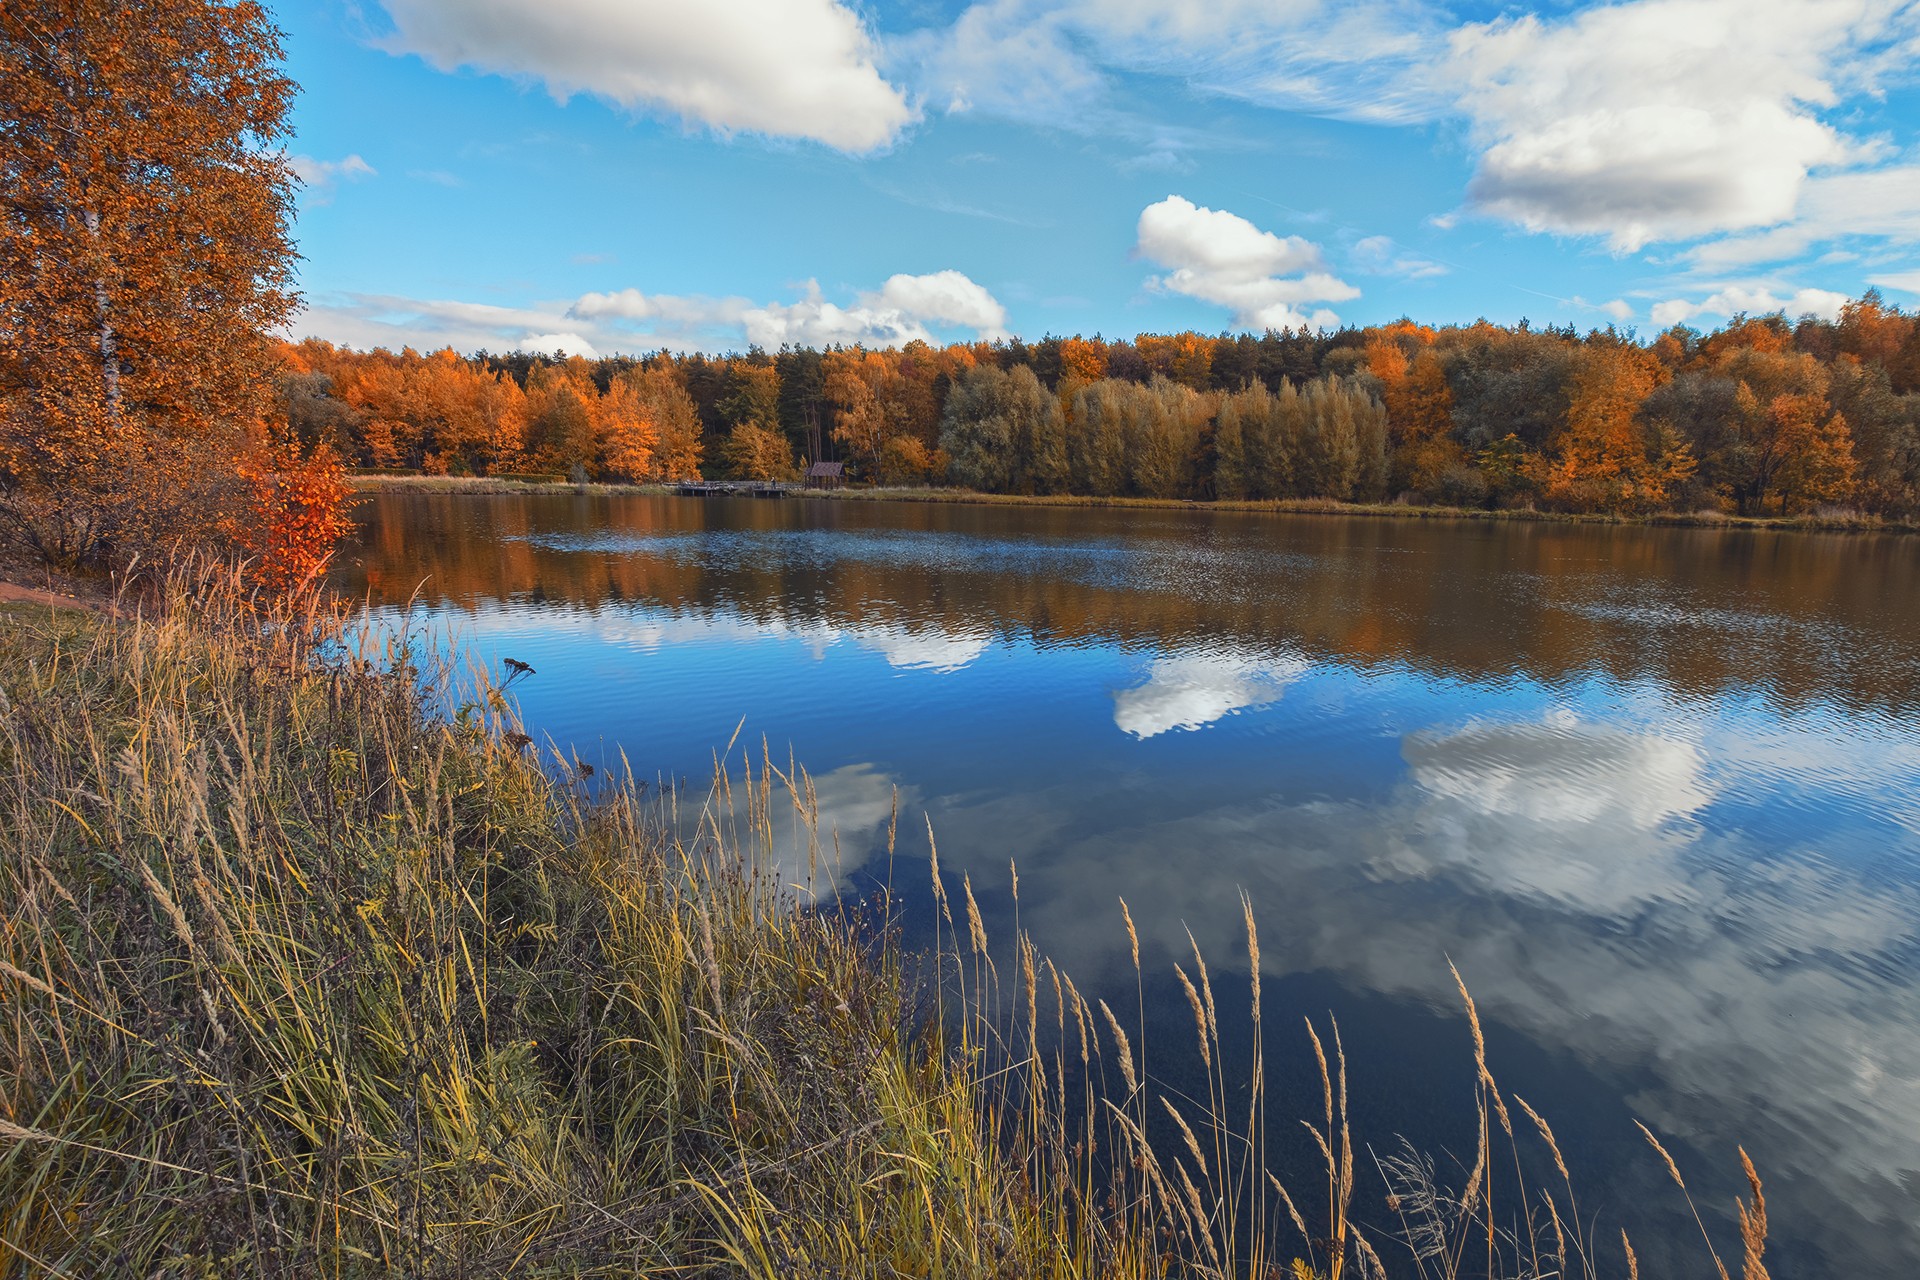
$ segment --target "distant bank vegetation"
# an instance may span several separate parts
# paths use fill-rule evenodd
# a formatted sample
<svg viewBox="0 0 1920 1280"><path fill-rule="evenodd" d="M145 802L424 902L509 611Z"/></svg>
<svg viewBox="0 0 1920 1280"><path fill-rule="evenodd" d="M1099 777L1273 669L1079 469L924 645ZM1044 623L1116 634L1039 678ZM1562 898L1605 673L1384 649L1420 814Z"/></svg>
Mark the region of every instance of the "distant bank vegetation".
<svg viewBox="0 0 1920 1280"><path fill-rule="evenodd" d="M314 339L285 347L278 408L306 444L325 443L355 465L459 476L533 472L642 483L703 475L790 480L810 460L841 459L858 482L892 485L952 484L992 493L1213 500L1322 499L1619 513L1669 511L1778 516L1847 510L1901 520L1920 512L1920 320L1868 292L1838 318L1739 317L1712 334L1677 326L1646 343L1630 333L1476 324L1435 328L1408 322L1334 332L1067 338L883 350L790 348L717 357L660 353L645 358L350 351Z"/></svg>

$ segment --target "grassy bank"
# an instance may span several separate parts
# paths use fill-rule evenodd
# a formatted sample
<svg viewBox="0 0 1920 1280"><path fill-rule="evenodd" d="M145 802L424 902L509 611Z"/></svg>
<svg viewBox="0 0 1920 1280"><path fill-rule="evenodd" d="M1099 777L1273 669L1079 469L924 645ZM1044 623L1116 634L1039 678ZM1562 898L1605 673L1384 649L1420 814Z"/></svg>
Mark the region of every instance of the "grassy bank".
<svg viewBox="0 0 1920 1280"><path fill-rule="evenodd" d="M1781 517L1748 517L1714 511L1662 512L1637 515L1548 511L1525 508L1495 510L1406 503L1350 503L1327 499L1229 500L1215 501L1074 495L1027 495L986 493L947 487L875 487L807 491L809 499L1040 507L1210 511L1559 524L1624 525L1794 531L1920 533L1920 525L1849 511ZM355 489L362 492L394 491L478 495L594 494L671 494L671 486L594 483L534 482L477 477L368 475L352 477Z"/></svg>
<svg viewBox="0 0 1920 1280"><path fill-rule="evenodd" d="M597 484L576 485L558 478L544 481L501 477L374 474L356 474L349 477L353 490L360 492L394 491L478 495L516 494L573 494L579 492L618 493L662 493L671 491L664 485Z"/></svg>
<svg viewBox="0 0 1920 1280"><path fill-rule="evenodd" d="M1314 1031L1322 1078L1306 1083L1325 1174L1290 1192L1266 1174L1264 1059L1226 1064L1206 962L1185 973L1208 1096L1170 1097L1143 1070L1141 1027L1080 992L1023 938L987 940L967 884L948 897L935 864L942 944L931 956L902 951L885 902L818 907L774 874L779 856L804 866L822 844L803 771L748 757L704 795L655 796L534 755L497 688L471 689L366 636L318 601L257 611L230 581L209 574L171 579L156 598L116 616L20 605L0 615L0 1276L1254 1276L1636 1275L1621 1239L1591 1235L1548 1128L1497 1087L1477 1035L1459 1064L1462 1103L1478 1109L1481 1144L1471 1176L1449 1191L1418 1163L1373 1165L1347 1134L1345 1064L1335 1027ZM1356 1186L1393 1192L1390 1211L1355 1217ZM1748 1280L1763 1276L1764 1217L1747 1230ZM1250 973L1260 969L1250 910L1245 922Z"/></svg>

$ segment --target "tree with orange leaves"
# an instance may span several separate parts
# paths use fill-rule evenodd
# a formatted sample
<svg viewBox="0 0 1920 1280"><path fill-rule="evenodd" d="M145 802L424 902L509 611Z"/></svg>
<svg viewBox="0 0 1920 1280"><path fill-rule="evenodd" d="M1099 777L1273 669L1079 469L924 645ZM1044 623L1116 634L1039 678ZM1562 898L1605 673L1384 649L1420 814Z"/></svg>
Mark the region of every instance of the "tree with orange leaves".
<svg viewBox="0 0 1920 1280"><path fill-rule="evenodd" d="M1107 351L1104 342L1076 337L1062 340L1060 351L1063 380L1070 379L1081 385L1093 383L1107 376Z"/></svg>
<svg viewBox="0 0 1920 1280"><path fill-rule="evenodd" d="M1855 469L1851 433L1843 415L1831 411L1823 394L1810 392L1780 394L1763 403L1747 384L1740 385L1736 398L1739 444L1734 454L1742 467L1731 490L1741 512L1764 514L1770 498L1777 498L1782 514L1818 503L1842 501L1850 495Z"/></svg>
<svg viewBox="0 0 1920 1280"><path fill-rule="evenodd" d="M876 469L882 449L888 440L899 433L897 405L902 379L894 361L882 353L857 349L831 352L823 358L826 395L835 407L833 438L870 470Z"/></svg>
<svg viewBox="0 0 1920 1280"><path fill-rule="evenodd" d="M1431 328L1403 320L1377 330L1364 347L1367 369L1380 383L1389 421L1393 488L1432 493L1449 471L1466 465L1465 453L1452 436L1452 395L1444 369L1433 346L1437 334Z"/></svg>
<svg viewBox="0 0 1920 1280"><path fill-rule="evenodd" d="M1150 371L1198 391L1205 391L1209 385L1213 352L1212 340L1190 331L1169 335L1139 334L1133 343Z"/></svg>
<svg viewBox="0 0 1920 1280"><path fill-rule="evenodd" d="M1664 502L1673 488L1693 474L1695 464L1690 450L1667 432L1649 433L1639 422L1640 409L1665 371L1655 354L1629 343L1593 345L1583 353L1574 375L1566 423L1546 455L1535 462L1535 479L1548 501L1577 509L1652 510Z"/></svg>
<svg viewBox="0 0 1920 1280"><path fill-rule="evenodd" d="M1860 299L1848 301L1842 308L1837 328L1840 350L1866 363L1876 363L1890 370L1896 366L1902 351L1919 327L1914 318L1886 305L1884 299L1877 289L1869 289Z"/></svg>
<svg viewBox="0 0 1920 1280"><path fill-rule="evenodd" d="M304 458L290 440L269 444L239 464L239 474L250 490L246 518L235 531L237 543L251 558L251 578L270 590L285 590L307 582L323 569L335 545L352 529L345 512L349 489L343 467L330 447L323 443Z"/></svg>
<svg viewBox="0 0 1920 1280"><path fill-rule="evenodd" d="M283 148L294 84L281 73L279 35L263 6L250 0L9 0L0 10L0 334L0 507L21 539L47 559L95 563L206 525L205 506L236 502L236 466L272 399L270 334L293 312L291 224L295 183Z"/></svg>

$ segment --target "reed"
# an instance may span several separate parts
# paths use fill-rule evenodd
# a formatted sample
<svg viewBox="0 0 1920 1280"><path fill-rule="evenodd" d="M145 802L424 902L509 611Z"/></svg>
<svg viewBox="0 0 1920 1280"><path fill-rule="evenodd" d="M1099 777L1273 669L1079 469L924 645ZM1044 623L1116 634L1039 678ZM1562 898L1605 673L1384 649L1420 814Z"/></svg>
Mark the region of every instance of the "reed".
<svg viewBox="0 0 1920 1280"><path fill-rule="evenodd" d="M858 904L836 893L805 769L729 748L706 795L659 791L534 754L499 687L431 660L415 634L366 632L317 594L262 603L220 569L181 570L113 616L17 608L0 622L0 1277L980 1276L1103 1277L1631 1275L1631 1247L1601 1260L1566 1186L1496 1199L1490 1116L1507 1117L1473 1017L1481 1148L1470 1188L1450 1191L1411 1148L1359 1169L1338 1027L1311 1028L1322 1110L1309 1125L1326 1166L1311 1195L1295 1196L1266 1168L1267 1078L1258 1040L1245 1077L1224 1062L1211 973L1197 943L1186 985L1209 1087L1207 1100L1180 1097L1147 1070L1147 1029L1082 994L1023 934L999 941L1018 987L1002 1013L998 970L970 881L960 880L966 928L956 927L929 834L928 857L945 932L932 956L903 948L889 895ZM1753 1202L1738 1209L1745 1280L1761 1280L1767 1220L1759 1176L1746 1164ZM1379 1227L1358 1215L1359 1181L1391 1195ZM1255 1027L1260 1027L1259 941L1244 901ZM1563 1175L1551 1128L1521 1103Z"/></svg>

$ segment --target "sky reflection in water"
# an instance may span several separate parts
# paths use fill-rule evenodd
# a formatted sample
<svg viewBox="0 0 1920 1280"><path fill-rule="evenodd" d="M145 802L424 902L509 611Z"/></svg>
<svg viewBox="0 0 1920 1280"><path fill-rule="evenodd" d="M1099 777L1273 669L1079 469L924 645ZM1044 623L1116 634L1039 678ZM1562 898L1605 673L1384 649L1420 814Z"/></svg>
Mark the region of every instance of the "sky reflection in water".
<svg viewBox="0 0 1920 1280"><path fill-rule="evenodd" d="M515 687L530 727L592 760L624 750L640 771L703 780L733 732L811 769L849 870L875 874L894 787L908 814L930 814L947 868L984 890L1021 866L1021 925L1089 991L1133 988L1116 898L1130 901L1147 945L1157 1074L1188 1070L1170 969L1192 927L1219 973L1244 975L1237 893L1247 889L1261 922L1270 1032L1332 1009L1347 1032L1363 1138L1470 1148L1469 1054L1446 964L1456 961L1490 1020L1496 1072L1550 1115L1598 1207L1676 1234L1680 1209L1629 1123L1635 1115L1689 1151L1703 1202L1728 1204L1743 1142L1767 1175L1783 1264L1902 1272L1920 1266L1920 597L1920 545L1899 539L1105 511L642 499L385 497L368 503L366 547L342 584L385 605L413 595L490 661L514 655L540 671ZM1003 888L980 893L992 935L1008 935L1013 904Z"/></svg>

